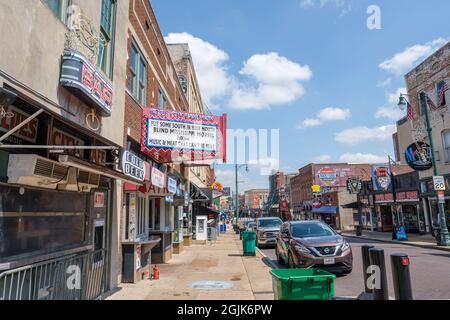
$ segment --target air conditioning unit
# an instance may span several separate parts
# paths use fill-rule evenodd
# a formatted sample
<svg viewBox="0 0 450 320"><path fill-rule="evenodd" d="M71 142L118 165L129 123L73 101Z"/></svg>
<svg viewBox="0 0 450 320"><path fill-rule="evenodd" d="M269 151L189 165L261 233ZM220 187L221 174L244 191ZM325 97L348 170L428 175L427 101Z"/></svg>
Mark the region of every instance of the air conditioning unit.
<svg viewBox="0 0 450 320"><path fill-rule="evenodd" d="M8 179L8 183L19 184L55 189L59 183L65 183L68 175L69 167L59 164L59 163L37 155L29 154L10 154L7 173Z"/></svg>
<svg viewBox="0 0 450 320"><path fill-rule="evenodd" d="M10 154L7 174L9 183L20 184L45 188L69 191L79 191L88 192L93 188L98 188L100 181L100 175L75 168L66 165L62 165L58 162L36 155L28 154Z"/></svg>

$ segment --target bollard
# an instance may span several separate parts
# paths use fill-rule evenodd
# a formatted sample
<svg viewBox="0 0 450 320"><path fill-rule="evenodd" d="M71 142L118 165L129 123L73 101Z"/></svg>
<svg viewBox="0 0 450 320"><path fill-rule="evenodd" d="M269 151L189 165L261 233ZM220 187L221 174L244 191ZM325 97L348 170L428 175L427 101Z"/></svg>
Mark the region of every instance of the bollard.
<svg viewBox="0 0 450 320"><path fill-rule="evenodd" d="M389 300L387 280L385 263L384 250L379 248L370 248L369 251L369 256L370 266L375 268L373 271L372 277L375 277L375 284L372 290L373 294L373 300Z"/></svg>
<svg viewBox="0 0 450 320"><path fill-rule="evenodd" d="M395 300L413 300L411 285L411 281L409 268L410 262L408 255L401 253L392 253L391 256L391 261L393 281L395 296Z"/></svg>
<svg viewBox="0 0 450 320"><path fill-rule="evenodd" d="M371 245L364 245L361 247L362 255L362 259L363 273L364 283L365 293L372 293L372 289L367 286L367 281L369 277L369 275L367 272L367 270L370 264L369 255L369 250L375 247Z"/></svg>

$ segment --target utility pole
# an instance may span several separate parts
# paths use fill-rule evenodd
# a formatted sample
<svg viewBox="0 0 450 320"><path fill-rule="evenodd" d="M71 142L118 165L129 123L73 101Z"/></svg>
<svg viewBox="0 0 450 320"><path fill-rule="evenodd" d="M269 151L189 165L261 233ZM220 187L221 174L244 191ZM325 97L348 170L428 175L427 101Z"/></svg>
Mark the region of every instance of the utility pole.
<svg viewBox="0 0 450 320"><path fill-rule="evenodd" d="M236 223L238 223L239 214L238 201L238 165L239 164L235 164L235 213Z"/></svg>

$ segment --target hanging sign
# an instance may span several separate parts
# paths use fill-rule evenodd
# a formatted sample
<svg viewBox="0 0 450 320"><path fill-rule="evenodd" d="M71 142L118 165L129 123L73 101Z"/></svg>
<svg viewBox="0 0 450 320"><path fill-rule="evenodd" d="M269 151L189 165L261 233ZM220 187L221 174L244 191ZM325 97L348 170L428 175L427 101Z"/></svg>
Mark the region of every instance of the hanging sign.
<svg viewBox="0 0 450 320"><path fill-rule="evenodd" d="M112 103L113 91L111 82L105 77L101 73L85 56L78 52L70 50L65 50L62 60L61 75L60 81L61 85L81 93L80 98L86 102L97 107L100 113L104 116L110 116L112 111Z"/></svg>
<svg viewBox="0 0 450 320"><path fill-rule="evenodd" d="M121 164L122 170L125 175L132 177L140 181L144 181L145 176L146 174L146 170L145 161L139 158L138 156L127 150L122 152Z"/></svg>
<svg viewBox="0 0 450 320"><path fill-rule="evenodd" d="M177 181L174 179L170 177L168 177L168 191L173 194L175 194L177 191Z"/></svg>
<svg viewBox="0 0 450 320"><path fill-rule="evenodd" d="M357 194L361 191L362 187L362 182L360 179L356 178L349 178L347 181L347 190L348 190L350 194Z"/></svg>
<svg viewBox="0 0 450 320"><path fill-rule="evenodd" d="M165 174L156 168L154 167L152 167L151 178L151 184L159 188L164 188L165 186Z"/></svg>
<svg viewBox="0 0 450 320"><path fill-rule="evenodd" d="M419 171L429 170L432 166L432 154L430 145L423 142L417 142L408 146L405 152L405 158L409 166L413 169Z"/></svg>
<svg viewBox="0 0 450 320"><path fill-rule="evenodd" d="M374 188L374 191L387 191L391 189L391 173L389 168L384 166L372 166L372 180Z"/></svg>
<svg viewBox="0 0 450 320"><path fill-rule="evenodd" d="M142 152L154 158L160 162L169 163L190 162L217 159L222 159L225 163L226 159L226 114L219 116L181 112L170 110L163 110L152 108L145 108L143 112L141 144L141 148Z"/></svg>
<svg viewBox="0 0 450 320"><path fill-rule="evenodd" d="M321 189L321 186L319 185L312 185L311 187L312 193L320 193Z"/></svg>

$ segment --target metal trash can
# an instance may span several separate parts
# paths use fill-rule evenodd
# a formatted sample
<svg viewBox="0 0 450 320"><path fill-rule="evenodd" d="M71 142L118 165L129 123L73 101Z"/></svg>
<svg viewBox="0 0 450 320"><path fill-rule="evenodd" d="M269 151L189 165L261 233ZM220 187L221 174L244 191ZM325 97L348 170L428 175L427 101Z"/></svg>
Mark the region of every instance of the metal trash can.
<svg viewBox="0 0 450 320"><path fill-rule="evenodd" d="M357 225L355 226L356 236L362 236L362 227L361 225Z"/></svg>
<svg viewBox="0 0 450 320"><path fill-rule="evenodd" d="M321 269L309 268L302 269L272 269L270 272L272 276L272 281L275 300L329 300L334 297L334 281L336 276Z"/></svg>
<svg viewBox="0 0 450 320"><path fill-rule="evenodd" d="M255 256L256 238L256 233L252 231L244 231L241 233L242 237L243 255L246 256Z"/></svg>

